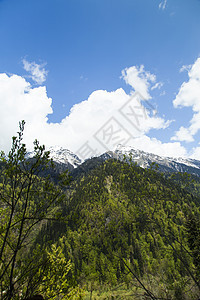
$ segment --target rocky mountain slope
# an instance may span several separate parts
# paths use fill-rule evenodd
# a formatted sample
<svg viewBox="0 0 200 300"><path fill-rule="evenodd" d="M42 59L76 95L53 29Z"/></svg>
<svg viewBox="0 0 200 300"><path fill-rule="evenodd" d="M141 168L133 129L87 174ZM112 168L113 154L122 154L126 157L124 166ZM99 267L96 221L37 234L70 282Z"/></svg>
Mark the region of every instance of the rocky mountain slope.
<svg viewBox="0 0 200 300"><path fill-rule="evenodd" d="M155 162L158 166L160 171L165 172L185 172L199 176L200 176L200 161L192 159L181 158L165 157L159 156L152 153L145 152L134 148L120 145L118 145L118 147L112 152L107 152L101 156L105 159L111 158L115 158L121 160L128 159L132 159L132 161L137 163L140 167L147 168L149 168L152 163Z"/></svg>
<svg viewBox="0 0 200 300"><path fill-rule="evenodd" d="M114 151L108 151L96 158L87 159L86 161L82 161L78 156L67 149L63 149L62 147L52 147L48 149L50 152L50 158L52 158L55 163L57 169L61 171L67 169L76 175L81 172L87 172L88 167L90 169L97 163L113 158L123 161L124 159L127 160L131 159L132 161L137 163L141 167L145 168L149 168L154 161L157 164L160 171L163 172L186 172L200 177L200 161L193 159L166 157L165 157L142 151L129 146L118 145ZM33 154L32 152L28 153L28 158L31 158Z"/></svg>

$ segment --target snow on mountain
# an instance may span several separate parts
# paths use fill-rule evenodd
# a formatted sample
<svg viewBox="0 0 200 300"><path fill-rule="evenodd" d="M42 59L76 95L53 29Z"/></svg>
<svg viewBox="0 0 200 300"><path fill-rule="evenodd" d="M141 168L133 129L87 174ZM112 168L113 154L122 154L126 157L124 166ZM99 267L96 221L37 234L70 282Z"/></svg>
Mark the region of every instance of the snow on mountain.
<svg viewBox="0 0 200 300"><path fill-rule="evenodd" d="M75 168L82 163L82 160L75 154L69 150L68 149L64 149L61 147L57 146L55 147L51 147L47 150L50 151L50 158L54 159L52 160L58 163L62 163L64 164L69 163Z"/></svg>
<svg viewBox="0 0 200 300"><path fill-rule="evenodd" d="M165 172L186 172L200 176L200 161L192 159L181 158L165 157L139 150L129 146L118 145L114 151L108 151L98 157L103 161L111 158L115 158L121 160L127 159L128 160L131 156L132 161L137 163L141 167L145 168L149 168L154 161L158 166L160 171ZM73 153L69 150L58 146L54 147L50 147L48 150L50 151L50 157L55 162L64 168L66 168L71 171L81 165L83 162L77 155ZM27 156L29 158L33 156L33 152L29 152ZM87 159L88 161L91 159Z"/></svg>
<svg viewBox="0 0 200 300"><path fill-rule="evenodd" d="M121 160L125 157L131 157L134 162L137 162L138 165L144 168L149 168L152 163L153 162L157 163L161 171L171 171L186 172L200 176L200 161L192 159L181 158L165 157L160 156L155 154L146 152L133 148L129 146L118 145L114 152L112 153L113 152L108 153L109 157L111 155L116 158Z"/></svg>
<svg viewBox="0 0 200 300"><path fill-rule="evenodd" d="M82 161L79 157L69 150L58 146L53 146L55 147L50 147L46 150L50 151L50 158L54 160L53 161L59 164L63 164L73 166L71 167L75 168L82 163ZM28 153L27 154L27 158L29 158L33 157L34 153L35 152L30 152Z"/></svg>

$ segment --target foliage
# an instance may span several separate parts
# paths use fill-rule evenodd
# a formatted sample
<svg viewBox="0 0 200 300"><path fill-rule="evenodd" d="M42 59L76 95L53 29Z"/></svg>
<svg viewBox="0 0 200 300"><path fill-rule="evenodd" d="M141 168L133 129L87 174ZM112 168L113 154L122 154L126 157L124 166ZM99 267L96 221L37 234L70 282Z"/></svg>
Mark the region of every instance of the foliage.
<svg viewBox="0 0 200 300"><path fill-rule="evenodd" d="M49 171L51 164L48 151L35 140L35 157L30 160L26 160L26 148L22 141L24 124L22 121L18 137L13 137L13 144L8 157L1 155L0 172L0 287L1 299L23 299L35 294L42 294L45 299L83 299L83 290L76 285L87 288L86 299L97 298L102 299L116 297L123 299L122 292L129 299L172 299L196 300L200 295L200 205L200 182L198 178L179 173L168 175L159 173L155 163L148 170L141 168L132 162L112 160L105 161L95 160L85 162L81 175L80 170L75 173L74 178L69 187L69 176L67 172L53 182L46 174L55 174Z"/></svg>
<svg viewBox="0 0 200 300"><path fill-rule="evenodd" d="M197 267L192 253L188 243L186 221L191 211L199 216L199 200L171 180L166 179L163 175L152 169L147 170L140 168L134 164L113 160L109 160L74 182L71 187L71 195L65 210L65 223L64 230L60 229L60 234L65 234L67 242L65 249L65 255L73 264L76 277L79 283L94 286L102 286L107 285L111 287L121 283L137 285L142 290L156 297L171 299L195 299L199 294L199 282L197 276ZM47 239L58 239L58 230L49 228L45 234Z"/></svg>
<svg viewBox="0 0 200 300"><path fill-rule="evenodd" d="M200 282L200 221L199 216L196 216L192 214L188 217L186 225L188 241L190 249L192 252L192 254L194 262L197 272L197 277Z"/></svg>
<svg viewBox="0 0 200 300"><path fill-rule="evenodd" d="M7 157L2 152L1 157L0 190L0 218L1 222L0 227L0 295L1 299L17 299L21 297L28 296L35 291L29 289L30 283L39 269L50 260L41 249L39 245L33 249L34 240L41 226L50 219L53 220L58 218L60 209L60 204L64 201L65 197L59 186L55 186L48 178L42 178L38 176L38 173L45 169L51 163L49 159L49 152L45 151L45 146L40 146L37 140L34 143L34 158L30 161L26 159L26 145L22 143L24 126L25 122L21 122L18 137L13 137L12 147Z"/></svg>
<svg viewBox="0 0 200 300"><path fill-rule="evenodd" d="M73 299L81 299L82 291L78 288L73 288L73 287L70 281L69 272L72 271L72 266L71 262L66 260L66 258L63 253L64 243L64 237L59 240L58 245L52 243L50 250L46 249L47 258L48 262L45 266L45 269L42 265L35 277L40 279L40 283L38 287L38 293L43 295L45 299L64 299L68 300Z"/></svg>

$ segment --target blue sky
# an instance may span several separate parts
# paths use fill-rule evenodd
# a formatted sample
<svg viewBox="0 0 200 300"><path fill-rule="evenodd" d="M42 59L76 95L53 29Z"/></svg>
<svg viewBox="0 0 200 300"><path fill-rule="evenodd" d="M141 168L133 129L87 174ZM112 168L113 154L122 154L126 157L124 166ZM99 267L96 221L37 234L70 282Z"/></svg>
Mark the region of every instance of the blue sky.
<svg viewBox="0 0 200 300"><path fill-rule="evenodd" d="M26 120L25 140L29 148L35 137L48 146L59 145L78 153L85 143L99 154L114 146L99 130L108 130L107 126L121 134L119 142L147 151L167 156L185 156L200 159L200 59L200 34L200 1L192 0L74 0L0 0L0 143L1 149L9 150L11 137L17 130L18 122L22 119ZM138 101L148 109L145 115L134 120L140 124L134 124L123 115L121 109L127 103L135 105L129 99L134 96L133 92L139 92L142 96Z"/></svg>

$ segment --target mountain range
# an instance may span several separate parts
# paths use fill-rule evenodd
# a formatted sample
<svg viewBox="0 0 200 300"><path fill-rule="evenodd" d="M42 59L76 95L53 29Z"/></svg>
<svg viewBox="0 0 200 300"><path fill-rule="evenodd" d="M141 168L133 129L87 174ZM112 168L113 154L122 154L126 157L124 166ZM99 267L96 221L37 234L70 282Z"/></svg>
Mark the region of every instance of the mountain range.
<svg viewBox="0 0 200 300"><path fill-rule="evenodd" d="M7 165L6 159L0 166L0 189L2 225L9 224L8 211L15 217L10 227L10 233L5 254L6 266L9 265L10 257L18 249L17 234L21 235L21 228L24 229L23 242L30 230L35 225L34 230L24 243L24 247L19 248L16 266L18 274L28 274L22 277L21 286L33 282L33 287L36 291L33 273L39 284L45 282L45 287L42 291L46 296L46 278L50 278L48 286L52 286L52 292L55 296L55 288L62 286L63 274L68 267L62 262L69 261L72 267L67 277L67 290L68 283L85 289L83 299L142 299L198 300L200 295L200 233L199 229L200 219L200 161L189 159L164 157L120 145L113 151L109 151L99 156L82 161L79 157L67 149L56 147L50 148L50 156L54 162L55 168L45 160L40 161L32 153L28 153L26 161L22 155L22 168L16 168L11 155ZM43 249L52 255L52 273L48 273L46 255ZM64 180L60 180L60 173L68 169L72 178L61 176ZM19 218L23 218L24 227L19 227ZM54 273L59 280L53 285L55 279ZM182 173L186 171L192 175ZM13 215L13 206L16 211ZM13 205L15 198L17 204ZM56 290L56 295L61 293ZM40 261L41 256L44 261Z"/></svg>
<svg viewBox="0 0 200 300"><path fill-rule="evenodd" d="M85 170L92 168L92 166L109 159L113 158L121 161L126 160L126 161L130 160L133 162L137 163L137 165L143 168L150 168L152 163L156 163L159 171L164 172L186 172L193 175L200 176L200 161L198 160L187 158L181 158L165 157L139 150L129 146L118 145L114 151L108 151L103 154L99 156L84 160L80 158L75 154L69 150L58 146L49 148L50 153L50 157L54 161L58 173L67 169L73 174L76 174ZM26 157L30 158L33 156L33 152L29 152Z"/></svg>

